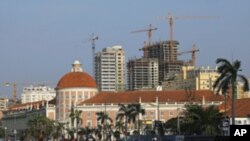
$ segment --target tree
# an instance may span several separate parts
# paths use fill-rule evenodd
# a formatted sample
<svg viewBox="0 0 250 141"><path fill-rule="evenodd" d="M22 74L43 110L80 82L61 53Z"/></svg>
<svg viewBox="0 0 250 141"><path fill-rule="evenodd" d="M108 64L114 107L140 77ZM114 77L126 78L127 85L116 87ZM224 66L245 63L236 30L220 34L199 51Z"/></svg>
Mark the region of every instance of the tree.
<svg viewBox="0 0 250 141"><path fill-rule="evenodd" d="M101 122L103 131L101 132L103 132L103 136L103 137L107 137L108 136L104 136L105 135L107 135L108 125L111 125L108 123L112 123L113 121L108 115L107 113L103 112L98 112L96 113L97 117L97 121L100 121Z"/></svg>
<svg viewBox="0 0 250 141"><path fill-rule="evenodd" d="M116 130L120 131L118 132L123 132L125 128L124 124L125 123L121 121L117 121L115 125Z"/></svg>
<svg viewBox="0 0 250 141"><path fill-rule="evenodd" d="M145 115L145 109L142 108L141 104L132 104L128 106L131 108L131 117L133 120L131 121L135 121L137 117L137 124L136 124L138 129L139 135L140 133L140 114L143 115Z"/></svg>
<svg viewBox="0 0 250 141"><path fill-rule="evenodd" d="M228 86L230 85L232 89L232 100L231 111L232 125L236 124L235 123L235 113L234 104L235 96L237 96L237 92L236 89L237 85L237 81L242 81L243 83L243 89L244 91L248 91L249 90L249 86L247 78L237 73L242 70L240 69L241 65L241 62L237 60L231 63L227 60L225 59L219 58L216 60L216 64L219 64L218 71L219 74L220 72L220 76L217 79L214 84L214 88L217 88L217 91L219 91L222 89L225 93L226 86Z"/></svg>
<svg viewBox="0 0 250 141"><path fill-rule="evenodd" d="M48 139L52 132L54 127L53 121L49 119L45 116L34 116L33 118L28 121L28 130L30 135L36 139L38 139L38 141L43 141L44 139Z"/></svg>
<svg viewBox="0 0 250 141"><path fill-rule="evenodd" d="M100 124L105 124L109 122L113 122L113 120L109 117L107 113L103 112L98 112L96 113L97 117L97 121L100 121L102 123Z"/></svg>
<svg viewBox="0 0 250 141"><path fill-rule="evenodd" d="M53 135L54 139L58 139L56 140L59 141L57 140L65 134L63 133L65 128L65 126L64 128L65 124L66 123L62 123L58 121L55 121L54 124L54 128Z"/></svg>
<svg viewBox="0 0 250 141"><path fill-rule="evenodd" d="M186 110L184 114L184 121L183 126L187 127L185 128L183 128L185 133L188 134L192 134L194 133L199 134L212 135L216 135L220 132L219 131L218 125L220 124L223 114L219 112L219 111L215 106L203 107L199 105L187 105L186 108Z"/></svg>
<svg viewBox="0 0 250 141"><path fill-rule="evenodd" d="M177 121L178 123L177 119L178 120L177 116L176 118L172 118L167 121L166 122L164 126L164 128L165 128L167 132L176 133L177 133Z"/></svg>
<svg viewBox="0 0 250 141"><path fill-rule="evenodd" d="M102 135L103 127L101 125L97 125L97 126L94 130L94 132L95 136L99 138L100 141L102 139Z"/></svg>
<svg viewBox="0 0 250 141"><path fill-rule="evenodd" d="M69 116L71 120L72 129L73 127L74 129L74 124L76 120L76 129L72 131L75 131L77 133L76 136L77 140L78 138L78 128L81 121L82 120L80 116L82 112L81 110L75 110L72 108L71 107L71 111Z"/></svg>
<svg viewBox="0 0 250 141"><path fill-rule="evenodd" d="M131 120L131 114L132 116L131 111L131 106L129 105L119 104L119 108L118 113L116 119L116 120L120 121L124 119L125 117L125 132L127 135L128 125L128 121Z"/></svg>

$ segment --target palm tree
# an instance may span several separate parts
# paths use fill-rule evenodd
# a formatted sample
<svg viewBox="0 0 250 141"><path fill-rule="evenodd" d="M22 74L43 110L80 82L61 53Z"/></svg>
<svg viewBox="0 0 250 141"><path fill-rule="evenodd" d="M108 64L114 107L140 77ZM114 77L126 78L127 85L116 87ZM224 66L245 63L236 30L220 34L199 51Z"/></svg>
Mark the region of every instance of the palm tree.
<svg viewBox="0 0 250 141"><path fill-rule="evenodd" d="M101 125L97 125L97 126L94 130L94 132L95 136L99 138L100 141L102 139L102 135L103 127Z"/></svg>
<svg viewBox="0 0 250 141"><path fill-rule="evenodd" d="M142 108L141 104L132 104L130 105L131 111L131 117L133 120L134 122L137 117L137 126L139 134L140 134L140 115L145 115L145 109Z"/></svg>
<svg viewBox="0 0 250 141"><path fill-rule="evenodd" d="M106 124L108 122L113 122L113 120L108 116L109 115L104 112L98 112L96 113L97 117L97 121L101 121L101 124Z"/></svg>
<svg viewBox="0 0 250 141"><path fill-rule="evenodd" d="M231 85L232 91L232 100L231 111L232 125L236 124L235 123L235 113L234 104L235 96L237 96L236 85L237 87L237 80L239 80L243 82L243 89L244 91L248 91L249 90L249 86L248 81L243 75L238 74L238 71L241 71L240 66L241 68L241 62L237 60L231 63L227 60L226 59L218 58L215 63L220 65L218 68L218 73L220 73L220 75L217 79L214 84L214 87L218 87L218 91L222 89L222 88L226 88L226 85Z"/></svg>
<svg viewBox="0 0 250 141"><path fill-rule="evenodd" d="M78 138L78 128L81 121L82 120L80 116L82 112L81 110L75 110L72 108L71 107L71 111L69 116L71 120L71 124L72 128L74 128L74 124L76 120L76 130L73 130L77 133L76 136L77 140Z"/></svg>
<svg viewBox="0 0 250 141"><path fill-rule="evenodd" d="M116 120L120 121L124 119L125 117L125 132L127 135L128 125L128 121L131 120L131 106L129 105L119 104L119 108L120 107L118 111L118 113L116 119Z"/></svg>
<svg viewBox="0 0 250 141"><path fill-rule="evenodd" d="M118 132L123 132L125 128L124 124L125 123L121 121L117 121L115 125L116 130L120 131Z"/></svg>
<svg viewBox="0 0 250 141"><path fill-rule="evenodd" d="M107 137L105 136L104 135L107 135L105 133L107 132L107 128L109 124L107 123L112 123L113 121L108 115L107 113L103 112L98 112L96 113L97 117L97 121L100 121L101 122L103 131L103 137Z"/></svg>
<svg viewBox="0 0 250 141"><path fill-rule="evenodd" d="M64 127L65 123L60 123L62 122L55 121L54 124L54 129L53 136L56 140L57 138L57 141L58 141L59 138L64 135L63 132L63 131L65 128Z"/></svg>
<svg viewBox="0 0 250 141"><path fill-rule="evenodd" d="M187 105L186 108L186 110L184 118L185 124L184 122L183 126L187 127L184 129L186 133L190 134L192 133L210 135L215 135L219 133L219 130L218 125L219 125L223 114L219 112L219 110L214 106L205 107L205 108L199 105Z"/></svg>
<svg viewBox="0 0 250 141"><path fill-rule="evenodd" d="M34 116L33 118L28 121L28 126L29 134L36 139L38 139L38 141L42 141L50 136L53 130L54 126L53 121L49 119L45 116Z"/></svg>

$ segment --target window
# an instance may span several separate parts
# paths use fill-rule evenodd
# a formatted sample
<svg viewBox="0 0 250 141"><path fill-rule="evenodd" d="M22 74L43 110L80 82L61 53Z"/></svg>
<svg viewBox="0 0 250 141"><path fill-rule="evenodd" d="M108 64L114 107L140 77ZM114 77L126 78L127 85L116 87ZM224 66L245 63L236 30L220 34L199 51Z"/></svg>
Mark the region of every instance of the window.
<svg viewBox="0 0 250 141"><path fill-rule="evenodd" d="M174 113L173 115L173 112L169 112L169 116L172 117L173 117Z"/></svg>
<svg viewBox="0 0 250 141"><path fill-rule="evenodd" d="M90 119L91 117L91 113L89 112L87 112L87 119Z"/></svg>
<svg viewBox="0 0 250 141"><path fill-rule="evenodd" d="M92 125L90 120L89 119L86 123L87 128L88 127L92 127L90 126Z"/></svg>

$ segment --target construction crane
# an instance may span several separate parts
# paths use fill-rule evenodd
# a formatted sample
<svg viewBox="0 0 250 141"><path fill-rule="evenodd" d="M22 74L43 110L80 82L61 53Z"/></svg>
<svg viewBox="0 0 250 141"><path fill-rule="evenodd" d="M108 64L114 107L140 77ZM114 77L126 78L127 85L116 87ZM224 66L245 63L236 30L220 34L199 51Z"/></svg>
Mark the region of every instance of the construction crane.
<svg viewBox="0 0 250 141"><path fill-rule="evenodd" d="M159 29L157 28L153 28L151 23L150 25L149 23L149 28L148 29L144 29L133 31L131 33L146 32L148 33L148 45L145 41L144 43L144 47L141 49L138 50L143 50L144 52L144 57L147 57L147 46L150 46L152 42L152 31Z"/></svg>
<svg viewBox="0 0 250 141"><path fill-rule="evenodd" d="M170 29L169 32L170 40L169 55L169 59L171 63L173 61L172 57L172 53L174 45L174 41L173 37L174 39L173 35L174 37L173 33L174 35L173 29L174 19L211 19L218 18L218 16L174 16L169 13L168 12L168 16L167 18L169 21L169 25ZM166 19L166 17L163 18Z"/></svg>
<svg viewBox="0 0 250 141"><path fill-rule="evenodd" d="M92 61L93 65L92 63L92 70L93 68L92 72L93 70L92 74L93 72L93 78L95 74L95 41L99 39L99 37L93 34L92 33L92 37L88 40L91 41L92 45L92 55L93 59L92 57L93 61L92 59L93 63Z"/></svg>
<svg viewBox="0 0 250 141"><path fill-rule="evenodd" d="M4 86L8 87L11 86L13 87L12 98L13 102L16 103L17 101L17 86L15 82L13 83L6 82L5 84L4 82Z"/></svg>
<svg viewBox="0 0 250 141"><path fill-rule="evenodd" d="M152 31L159 29L157 28L152 28L152 24L149 24L149 28L147 29L143 29L130 32L133 33L144 32L148 32L148 45L150 46L152 42Z"/></svg>
<svg viewBox="0 0 250 141"><path fill-rule="evenodd" d="M192 49L193 50L181 52L176 55L180 55L188 53L191 53L192 55L191 65L194 66L196 65L196 52L199 52L199 49L196 49L196 45L194 43Z"/></svg>
<svg viewBox="0 0 250 141"><path fill-rule="evenodd" d="M4 85L2 86L8 87L12 87L12 100L15 104L17 101L17 84L18 86L23 85L30 85L33 83L26 83L12 82L6 82L2 84ZM50 85L54 85L54 83L46 83L42 84L37 84L43 86L50 84Z"/></svg>

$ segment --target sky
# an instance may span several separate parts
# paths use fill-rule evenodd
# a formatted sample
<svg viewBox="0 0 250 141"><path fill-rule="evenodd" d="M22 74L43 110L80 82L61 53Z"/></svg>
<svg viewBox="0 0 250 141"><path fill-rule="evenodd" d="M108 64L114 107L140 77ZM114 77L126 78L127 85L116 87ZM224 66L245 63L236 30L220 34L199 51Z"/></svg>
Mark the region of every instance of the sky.
<svg viewBox="0 0 250 141"><path fill-rule="evenodd" d="M170 12L174 17L181 16L210 16L215 18L178 19L174 20L174 39L180 41L179 52L191 50L193 43L200 50L197 54L197 66L209 66L213 69L216 65L215 62L217 58L224 58L230 60L240 60L242 64L242 69L241 74L250 77L250 59L249 55L250 39L250 0L104 0L10 0L0 0L0 83L2 84L6 82L17 83L18 91L18 95L20 95L22 87L32 84L46 84L54 88L62 76L71 70L71 64L76 60L80 60L85 71L92 75L92 57L91 42L87 41L91 38L92 33L100 37L96 42L96 51L100 52L103 48L115 45L122 45L126 53L126 59L136 57L142 57L142 52L138 50L143 46L143 42L147 40L147 32L131 34L131 31L148 28L149 23L158 28L153 34L152 38L154 42L169 39L169 24L167 19L161 17L167 17ZM0 97L11 96L12 88L0 85ZM191 59L191 54L180 55L180 59L186 60Z"/></svg>

